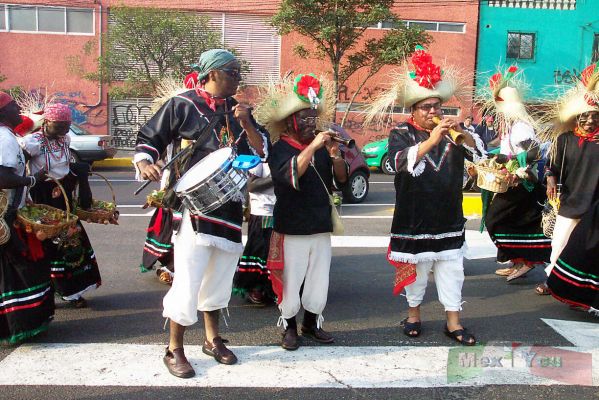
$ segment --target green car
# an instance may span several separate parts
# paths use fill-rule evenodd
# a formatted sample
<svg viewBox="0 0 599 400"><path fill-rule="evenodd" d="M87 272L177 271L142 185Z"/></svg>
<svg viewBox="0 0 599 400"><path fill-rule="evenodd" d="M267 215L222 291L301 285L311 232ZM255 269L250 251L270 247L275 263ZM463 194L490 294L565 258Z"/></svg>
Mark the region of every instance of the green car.
<svg viewBox="0 0 599 400"><path fill-rule="evenodd" d="M395 172L391 163L388 156L388 138L378 141L369 143L364 146L362 150L362 154L366 162L369 167L375 167L380 169L383 173L391 175L396 173Z"/></svg>

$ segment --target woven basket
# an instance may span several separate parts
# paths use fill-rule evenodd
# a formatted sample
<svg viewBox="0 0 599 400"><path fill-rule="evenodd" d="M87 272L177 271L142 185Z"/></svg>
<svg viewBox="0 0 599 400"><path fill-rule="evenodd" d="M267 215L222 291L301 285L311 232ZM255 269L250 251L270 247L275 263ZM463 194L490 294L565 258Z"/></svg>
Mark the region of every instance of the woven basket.
<svg viewBox="0 0 599 400"><path fill-rule="evenodd" d="M11 235L10 228L4 219L0 218L0 245L3 245L9 241Z"/></svg>
<svg viewBox="0 0 599 400"><path fill-rule="evenodd" d="M508 187L507 174L491 168L479 165L476 166L477 174L477 186L481 188L492 192L499 193L503 193L507 191Z"/></svg>
<svg viewBox="0 0 599 400"><path fill-rule="evenodd" d="M35 204L28 206L40 209L44 209L58 218L61 222L53 225L41 223L31 219L23 213L23 208L17 212L17 222L24 228L27 233L33 232L39 240L50 239L57 236L63 232L68 231L69 228L74 227L77 221L77 216L70 213L71 209L66 193L59 181L49 176L47 177L51 179L57 184L65 200L66 212L62 210L43 204Z"/></svg>
<svg viewBox="0 0 599 400"><path fill-rule="evenodd" d="M116 209L116 199L114 190L107 178L100 174L94 172L90 172L90 175L95 175L103 179L110 189L112 197L112 204L114 205L114 209L110 210L100 208L96 208L100 202L94 198L92 201L92 210L85 210L78 207L77 206L76 213L80 220L90 223L113 224L117 224L119 213Z"/></svg>
<svg viewBox="0 0 599 400"><path fill-rule="evenodd" d="M6 191L4 190L0 190L0 218L2 218L5 214L8 208L8 195Z"/></svg>

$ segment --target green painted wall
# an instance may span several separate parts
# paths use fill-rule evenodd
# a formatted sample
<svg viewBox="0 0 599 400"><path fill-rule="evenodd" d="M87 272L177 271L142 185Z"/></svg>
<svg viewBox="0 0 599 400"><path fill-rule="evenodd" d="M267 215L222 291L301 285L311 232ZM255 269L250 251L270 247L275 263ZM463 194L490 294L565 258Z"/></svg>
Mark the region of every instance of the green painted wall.
<svg viewBox="0 0 599 400"><path fill-rule="evenodd" d="M487 84L489 76L496 71L498 66L518 65L524 72L525 79L530 85L530 90L525 97L529 102L553 97L559 85L572 84L572 75L577 75L591 62L594 37L599 33L599 0L577 0L576 10L558 10L498 7L490 7L487 1L481 1L477 64L477 88ZM507 42L508 32L536 33L535 57L531 60L516 60L507 58Z"/></svg>

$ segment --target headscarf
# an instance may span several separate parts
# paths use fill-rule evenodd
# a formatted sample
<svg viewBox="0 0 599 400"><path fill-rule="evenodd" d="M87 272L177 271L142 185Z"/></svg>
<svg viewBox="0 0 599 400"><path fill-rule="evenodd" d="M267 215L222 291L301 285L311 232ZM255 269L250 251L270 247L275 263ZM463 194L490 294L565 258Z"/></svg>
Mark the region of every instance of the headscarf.
<svg viewBox="0 0 599 400"><path fill-rule="evenodd" d="M217 69L231 62L236 60L235 55L228 51L223 49L212 49L202 53L199 58L198 63L191 66L194 70L198 72L198 81L202 81L208 76L209 72Z"/></svg>
<svg viewBox="0 0 599 400"><path fill-rule="evenodd" d="M47 105L44 110L43 117L45 121L50 121L71 122L72 120L71 112L70 108L66 105L61 103L53 103Z"/></svg>
<svg viewBox="0 0 599 400"><path fill-rule="evenodd" d="M0 109L4 108L6 106L14 100L8 93L4 92L0 92Z"/></svg>

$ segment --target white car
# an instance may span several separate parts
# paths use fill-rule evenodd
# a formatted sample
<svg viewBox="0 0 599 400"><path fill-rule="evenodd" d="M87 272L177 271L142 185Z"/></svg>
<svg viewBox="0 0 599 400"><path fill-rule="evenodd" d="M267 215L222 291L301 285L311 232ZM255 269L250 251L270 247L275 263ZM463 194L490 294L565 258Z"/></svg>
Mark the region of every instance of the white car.
<svg viewBox="0 0 599 400"><path fill-rule="evenodd" d="M111 136L107 135L95 135L89 133L79 126L75 124L72 124L68 134L71 140L70 146L71 156L71 162L77 162L81 161L90 163L108 158L113 158L117 151L113 144Z"/></svg>

